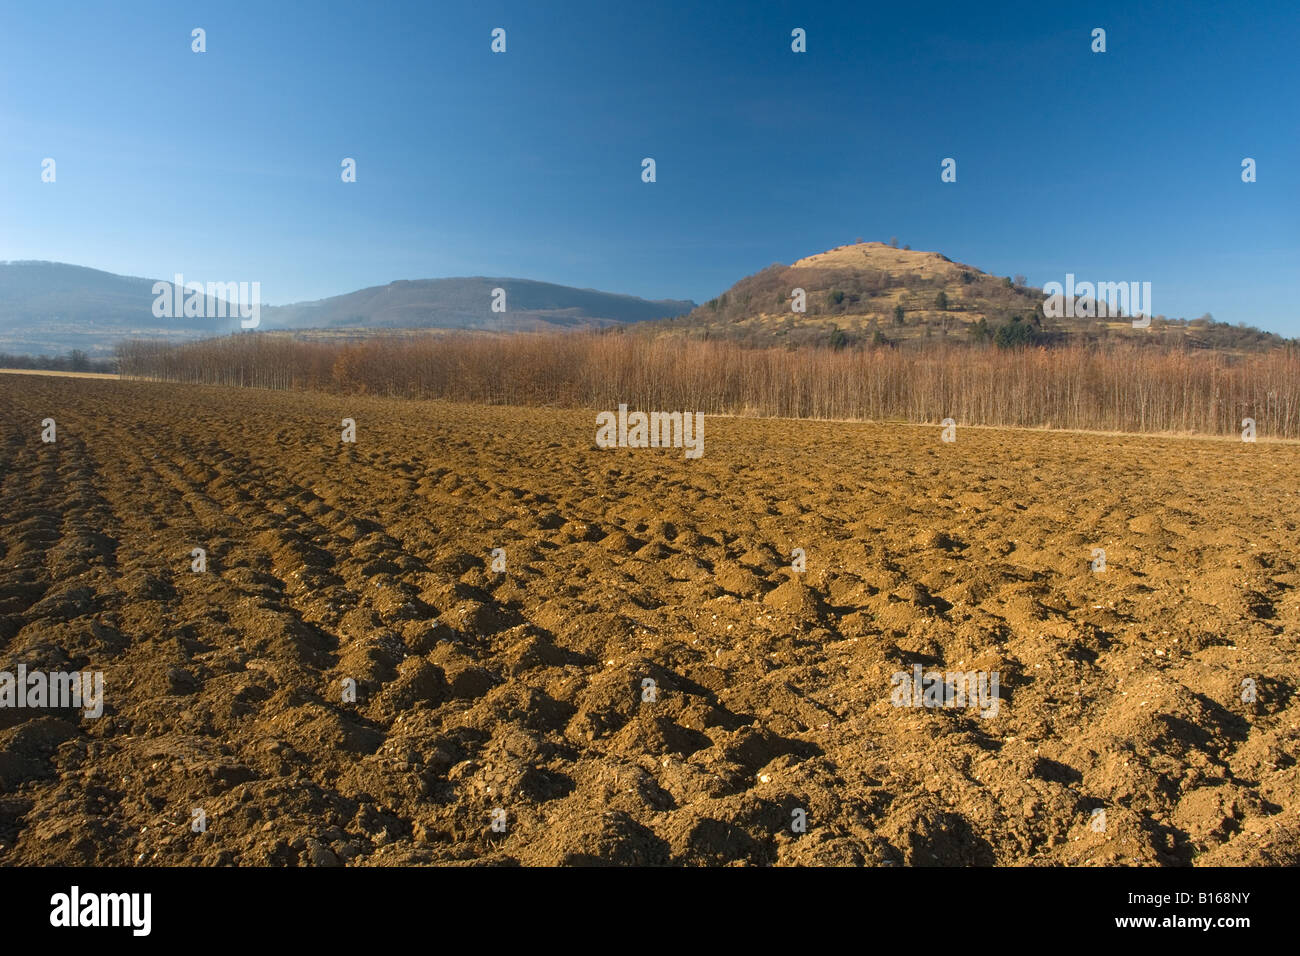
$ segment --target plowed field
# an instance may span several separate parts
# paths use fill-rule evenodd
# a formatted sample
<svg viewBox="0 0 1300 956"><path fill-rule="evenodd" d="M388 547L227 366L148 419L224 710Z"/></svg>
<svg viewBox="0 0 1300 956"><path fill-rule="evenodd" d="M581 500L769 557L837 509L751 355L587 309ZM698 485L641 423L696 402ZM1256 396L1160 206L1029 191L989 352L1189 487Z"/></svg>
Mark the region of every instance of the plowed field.
<svg viewBox="0 0 1300 956"><path fill-rule="evenodd" d="M680 449L597 449L594 411L471 406L30 376L0 376L0 671L102 671L104 712L0 708L0 863L409 865L417 863L860 864L1300 864L1297 540L1300 445L964 428L947 444L936 427L706 418L704 457L688 461ZM969 707L894 706L894 676L915 668L998 675L996 715ZM356 443L340 441L342 418L356 419ZM56 441L41 441L45 418L57 421ZM193 549L206 550L206 570L192 571Z"/></svg>

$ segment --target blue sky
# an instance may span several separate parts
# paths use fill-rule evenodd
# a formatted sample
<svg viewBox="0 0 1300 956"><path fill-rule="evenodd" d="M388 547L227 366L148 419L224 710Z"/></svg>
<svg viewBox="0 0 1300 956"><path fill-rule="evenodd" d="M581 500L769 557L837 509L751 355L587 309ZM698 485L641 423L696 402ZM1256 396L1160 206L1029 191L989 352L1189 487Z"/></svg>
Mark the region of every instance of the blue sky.
<svg viewBox="0 0 1300 956"><path fill-rule="evenodd" d="M893 237L1000 275L1023 273L1037 286L1052 280L1152 281L1154 312L1245 323L1300 336L1300 309L1291 290L1300 271L1298 3L779 3L465 2L284 4L264 2L6 4L0 8L0 259L51 259L146 277L261 281L264 301L274 304L332 295L401 278L477 275L524 277L652 297L708 299L755 270L855 240ZM507 29L507 53L490 52L492 28ZM340 182L342 158L357 159L357 183ZM957 159L957 183L940 182L942 158ZM792 28L807 30L807 54L790 51ZM191 53L192 28L207 30L207 53ZM657 183L641 182L641 159L656 158ZM1107 53L1090 51L1093 27L1107 30ZM1241 182L1242 158L1257 160L1258 182ZM41 183L43 158L57 160L57 182Z"/></svg>

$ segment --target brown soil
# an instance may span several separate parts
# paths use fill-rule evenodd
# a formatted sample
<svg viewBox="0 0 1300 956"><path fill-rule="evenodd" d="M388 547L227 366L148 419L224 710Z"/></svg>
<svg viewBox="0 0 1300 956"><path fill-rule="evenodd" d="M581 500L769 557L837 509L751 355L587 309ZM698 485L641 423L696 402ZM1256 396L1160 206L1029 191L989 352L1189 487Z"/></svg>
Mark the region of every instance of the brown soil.
<svg viewBox="0 0 1300 956"><path fill-rule="evenodd" d="M0 374L41 376L109 380L117 380L121 377L115 373L106 373L84 372L64 371L41 369L18 369L0 368Z"/></svg>
<svg viewBox="0 0 1300 956"><path fill-rule="evenodd" d="M676 450L596 449L595 414L6 375L0 389L0 670L102 670L105 716L0 709L0 862L31 864L757 863L762 864L1293 864L1300 862L1297 537L1296 445L959 428L955 444L940 443L938 427L708 418L702 460ZM892 706L890 676L913 667L998 672L1000 712ZM340 443L341 418L357 419L357 444ZM57 419L58 442L40 443L43 418ZM208 571L190 572L193 547L207 548ZM491 572L491 549L506 548L507 573ZM806 549L806 573L789 569L792 549ZM1092 548L1106 549L1107 571L1091 571ZM193 809L206 812L207 832L191 832ZM344 679L357 681L357 703L343 701ZM1256 701L1241 700L1246 678L1257 682ZM505 810L505 833L490 827L495 808Z"/></svg>

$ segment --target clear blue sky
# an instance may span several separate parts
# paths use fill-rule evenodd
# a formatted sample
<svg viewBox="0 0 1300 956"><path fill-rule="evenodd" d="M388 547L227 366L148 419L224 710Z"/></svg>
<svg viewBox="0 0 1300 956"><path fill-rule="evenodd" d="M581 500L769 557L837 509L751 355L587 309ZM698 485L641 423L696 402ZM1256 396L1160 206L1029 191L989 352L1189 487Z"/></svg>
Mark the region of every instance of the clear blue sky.
<svg viewBox="0 0 1300 956"><path fill-rule="evenodd" d="M904 241L1001 275L1024 273L1036 286L1054 280L1152 281L1154 312L1248 323L1300 335L1300 188L1299 3L1282 2L766 3L598 2L228 3L7 3L0 7L0 259L50 259L149 277L260 281L266 303L318 298L400 278L478 275L525 277L652 297L711 298L747 273L861 238ZM940 183L942 158L957 159L958 183ZM358 183L340 182L342 158L357 159ZM656 158L658 182L641 183L641 158ZM191 53L191 28L207 29L207 53ZM807 30L808 53L790 52L792 28ZM490 52L491 29L507 29L507 53ZM1107 53L1090 52L1092 28L1107 29ZM1258 183L1241 183L1241 160L1257 160ZM57 183L40 183L43 158L57 160Z"/></svg>

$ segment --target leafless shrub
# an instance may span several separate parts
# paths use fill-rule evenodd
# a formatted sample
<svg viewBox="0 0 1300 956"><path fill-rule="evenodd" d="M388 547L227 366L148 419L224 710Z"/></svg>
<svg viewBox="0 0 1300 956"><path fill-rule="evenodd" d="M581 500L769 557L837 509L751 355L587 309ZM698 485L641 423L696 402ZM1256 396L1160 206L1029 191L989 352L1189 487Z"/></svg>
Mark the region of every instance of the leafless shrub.
<svg viewBox="0 0 1300 956"><path fill-rule="evenodd" d="M1164 350L1127 345L995 350L940 346L927 350L794 348L749 349L737 342L597 333L499 335L466 333L437 336L396 334L337 344L246 334L189 344L125 343L117 352L123 376L178 382L329 391L479 403L611 408L622 402L645 408L683 408L714 414L935 422L950 416L961 423L1150 432L1236 433L1244 416L1256 419L1262 436L1300 438L1300 352L1289 347L1243 356L1214 351Z"/></svg>

